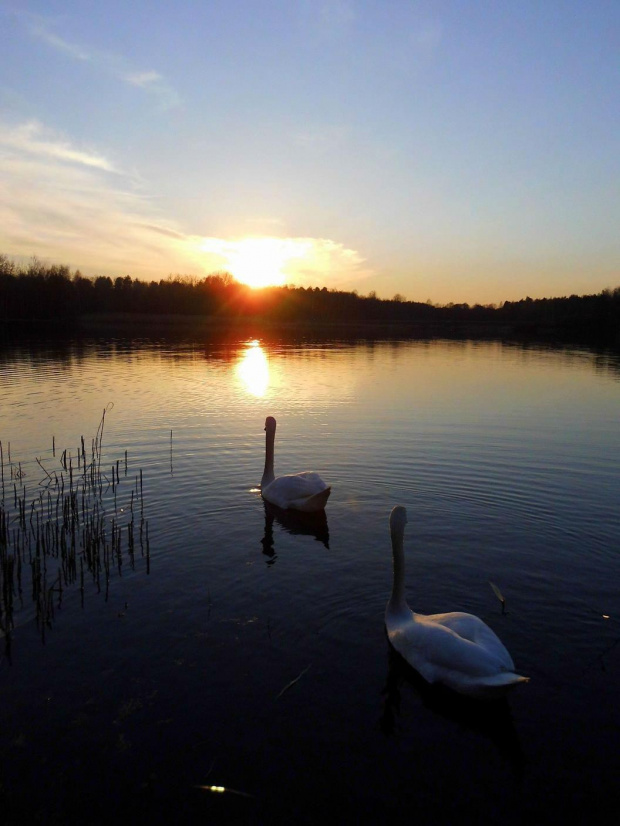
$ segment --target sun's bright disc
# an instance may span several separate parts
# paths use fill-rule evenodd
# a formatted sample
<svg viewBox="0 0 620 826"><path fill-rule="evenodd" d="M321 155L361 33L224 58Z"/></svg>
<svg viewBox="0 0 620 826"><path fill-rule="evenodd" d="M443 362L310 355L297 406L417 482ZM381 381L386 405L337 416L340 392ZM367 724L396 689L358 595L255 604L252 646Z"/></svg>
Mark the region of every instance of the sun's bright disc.
<svg viewBox="0 0 620 826"><path fill-rule="evenodd" d="M290 255L278 239L266 238L250 238L239 241L230 252L228 257L229 261L228 266L231 273L235 279L252 287L258 288L285 284L285 277L282 271L282 266Z"/></svg>

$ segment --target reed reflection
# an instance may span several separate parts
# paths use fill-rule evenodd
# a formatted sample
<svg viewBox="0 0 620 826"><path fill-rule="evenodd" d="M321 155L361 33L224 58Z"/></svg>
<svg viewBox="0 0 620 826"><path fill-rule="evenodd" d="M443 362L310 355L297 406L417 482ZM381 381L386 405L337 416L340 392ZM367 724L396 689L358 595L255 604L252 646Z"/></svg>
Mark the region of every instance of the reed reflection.
<svg viewBox="0 0 620 826"><path fill-rule="evenodd" d="M267 564L274 564L276 557L273 529L274 521L278 524L287 532L294 535L303 535L312 536L329 550L329 532L326 513L323 511L308 513L298 511L284 510L264 500L265 520L264 535L261 541L264 555L268 557Z"/></svg>
<svg viewBox="0 0 620 826"><path fill-rule="evenodd" d="M263 397L268 389L269 383L269 368L267 358L262 348L257 340L252 340L248 345L241 359L236 366L236 371L244 386L247 392L256 397Z"/></svg>
<svg viewBox="0 0 620 826"><path fill-rule="evenodd" d="M429 685L389 644L388 651L388 670L383 691L383 708L380 724L383 733L389 736L396 732L401 705L401 687L408 684L421 701L423 706L444 718L457 723L459 727L477 732L490 740L517 775L521 775L525 767L526 759L514 725L509 704L506 698L481 701L461 695L441 685Z"/></svg>

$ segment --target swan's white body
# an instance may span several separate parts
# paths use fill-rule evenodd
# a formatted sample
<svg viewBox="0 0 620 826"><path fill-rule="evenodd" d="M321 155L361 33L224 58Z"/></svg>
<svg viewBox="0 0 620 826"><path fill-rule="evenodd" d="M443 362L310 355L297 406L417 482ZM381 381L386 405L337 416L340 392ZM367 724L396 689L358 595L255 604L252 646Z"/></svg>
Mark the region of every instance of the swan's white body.
<svg viewBox="0 0 620 826"><path fill-rule="evenodd" d="M404 555L403 542L405 525L407 521L405 507L397 506L392 511L390 518L394 573L392 593L385 612L385 622L389 640L397 652L430 684L440 683L462 694L480 698L491 698L501 696L516 685L530 679L516 674L511 656L494 632L479 618L471 614L460 612L426 615L414 613L406 603L404 592Z"/></svg>
<svg viewBox="0 0 620 826"><path fill-rule="evenodd" d="M264 499L282 509L292 509L304 512L315 512L324 510L332 488L326 484L316 472L305 472L275 477L274 470L274 451L276 422L273 417L267 417L265 424L266 438L266 448L265 467L261 482L261 493Z"/></svg>

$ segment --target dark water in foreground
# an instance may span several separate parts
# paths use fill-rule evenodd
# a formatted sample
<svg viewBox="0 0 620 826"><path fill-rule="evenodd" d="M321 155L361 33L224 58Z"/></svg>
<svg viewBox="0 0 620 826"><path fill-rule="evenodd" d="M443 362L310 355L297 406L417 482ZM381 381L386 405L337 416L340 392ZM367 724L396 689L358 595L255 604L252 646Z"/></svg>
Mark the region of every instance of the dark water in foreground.
<svg viewBox="0 0 620 826"><path fill-rule="evenodd" d="M63 449L76 458L82 435L88 448L108 404L102 441L102 466L120 465L119 486L102 494L102 522L125 525L138 505L138 473L143 472L141 507L148 522L149 552L136 540L133 564L124 538L122 566L111 565L107 594L104 579L66 586L48 624L38 621L25 559L21 598L15 593L10 652L0 660L0 821L8 823L122 823L134 818L164 823L386 823L406 820L429 824L582 822L599 814L619 814L620 529L620 361L590 352L467 342L216 344L108 340L56 349L14 347L0 355L0 429L4 466L4 501L13 531L20 526L14 505L18 489L50 510L48 475L59 474ZM530 682L499 704L481 704L429 689L389 651L382 618L392 582L387 516L394 503L407 506L407 588L409 603L420 612L464 609L480 615L495 629ZM310 524L266 510L257 490L264 458L264 418L277 416L276 471L318 470L334 487L324 521ZM505 615L488 582L497 583L507 600ZM49 558L48 583L52 581L59 561Z"/></svg>

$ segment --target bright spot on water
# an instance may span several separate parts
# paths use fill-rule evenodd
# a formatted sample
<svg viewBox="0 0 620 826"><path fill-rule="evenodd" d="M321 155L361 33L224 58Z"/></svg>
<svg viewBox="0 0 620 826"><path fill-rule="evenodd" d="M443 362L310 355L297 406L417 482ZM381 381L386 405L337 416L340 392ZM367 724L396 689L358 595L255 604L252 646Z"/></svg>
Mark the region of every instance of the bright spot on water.
<svg viewBox="0 0 620 826"><path fill-rule="evenodd" d="M246 390L252 395L258 397L264 396L269 386L269 369L266 356L258 341L255 340L248 343L248 348L237 365L237 372Z"/></svg>

